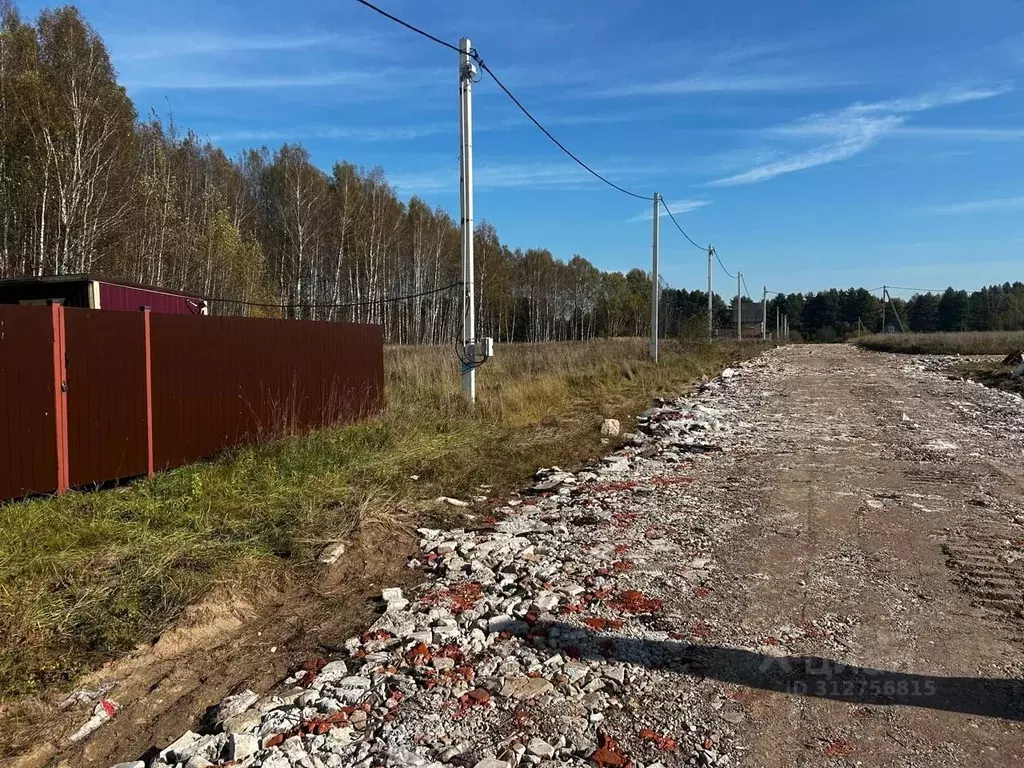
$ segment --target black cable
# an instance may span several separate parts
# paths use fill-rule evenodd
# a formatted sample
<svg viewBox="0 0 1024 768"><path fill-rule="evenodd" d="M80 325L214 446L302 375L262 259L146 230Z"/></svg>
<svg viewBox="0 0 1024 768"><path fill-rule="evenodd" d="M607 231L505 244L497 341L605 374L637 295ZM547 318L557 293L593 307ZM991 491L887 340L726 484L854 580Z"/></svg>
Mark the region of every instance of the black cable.
<svg viewBox="0 0 1024 768"><path fill-rule="evenodd" d="M456 356L463 368L467 367L471 370L476 370L483 366L490 358L486 357L478 360L471 361L463 357L462 352L463 347L460 347L460 343L457 339L454 345ZM463 320L461 333L465 333L465 319L463 316Z"/></svg>
<svg viewBox="0 0 1024 768"><path fill-rule="evenodd" d="M470 361L462 356L462 353L460 347L460 343L456 340L455 345L456 356L463 367L467 367L471 370L476 370L483 366L490 358L484 358L474 361Z"/></svg>
<svg viewBox="0 0 1024 768"><path fill-rule="evenodd" d="M653 196L646 196L638 194L616 184L586 164L563 144L540 123L486 64L475 49L469 52L469 56L478 63L480 67L490 75L498 86L531 121L539 129L557 146L580 166L592 175L613 188L625 194L638 199L647 200L653 200ZM408 29L434 42L459 53L464 53L460 48L437 37L387 12L366 0L356 0L361 4Z"/></svg>
<svg viewBox="0 0 1024 768"><path fill-rule="evenodd" d="M570 150L549 131L525 106L501 80L485 62L476 50L472 49L468 54L494 81L498 86L535 126L564 153L590 174L612 188L636 199L648 201L653 200L653 196L642 195L618 185L591 167ZM366 0L356 0L361 4L417 34L458 53L464 53L459 47L445 41L387 12ZM694 241L681 226L665 202L664 198L660 198L660 202L676 227L688 242L702 251L707 249ZM716 251L715 256L723 270L730 278L736 278L724 266Z"/></svg>
<svg viewBox="0 0 1024 768"><path fill-rule="evenodd" d="M340 304L334 303L303 303L279 304L252 302L242 300L213 297L201 297L206 301L232 304L263 308L285 309L304 308L333 308L337 309L396 302L436 294L456 288L464 284L460 281L443 287L417 293L395 297L387 297L365 301L344 303Z"/></svg>
<svg viewBox="0 0 1024 768"><path fill-rule="evenodd" d="M913 291L921 293L944 293L945 289L932 289L912 288L888 285L885 288L890 289L906 291Z"/></svg>
<svg viewBox="0 0 1024 768"><path fill-rule="evenodd" d="M749 300L753 301L753 300L748 289L745 281L745 277L741 277L741 281L743 288L744 292Z"/></svg>
<svg viewBox="0 0 1024 768"><path fill-rule="evenodd" d="M355 0L358 2L385 17L418 34L434 42L450 49L461 54L459 47L443 40L387 12L366 0Z"/></svg>
<svg viewBox="0 0 1024 768"><path fill-rule="evenodd" d="M723 263L718 255L717 250L713 248L712 251L719 265L726 275L732 279L736 279L737 275L730 273L725 267Z"/></svg>
<svg viewBox="0 0 1024 768"><path fill-rule="evenodd" d="M664 198L660 198L660 201L665 210L668 214L673 223L683 236L694 246L702 251L706 251L706 248L697 244L682 228L679 224L665 202Z"/></svg>
<svg viewBox="0 0 1024 768"><path fill-rule="evenodd" d="M631 191L614 183L585 163L556 138L543 126L502 82L487 65L477 53L474 58L483 70L488 73L499 87L526 116L539 129L557 146L580 166L592 175L611 187L634 198L644 200L653 200L653 196L645 196Z"/></svg>

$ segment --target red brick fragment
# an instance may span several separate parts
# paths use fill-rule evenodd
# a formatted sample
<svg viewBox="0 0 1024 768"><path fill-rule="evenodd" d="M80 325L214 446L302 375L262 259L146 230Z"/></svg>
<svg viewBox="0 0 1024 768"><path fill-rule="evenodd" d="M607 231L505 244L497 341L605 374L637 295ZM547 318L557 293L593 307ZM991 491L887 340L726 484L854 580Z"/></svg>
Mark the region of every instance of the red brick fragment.
<svg viewBox="0 0 1024 768"><path fill-rule="evenodd" d="M668 751L675 750L677 744L676 740L666 735L661 735L649 728L644 728L639 733L639 737L644 740L652 742L657 748Z"/></svg>
<svg viewBox="0 0 1024 768"><path fill-rule="evenodd" d="M592 761L601 768L626 768L632 764L630 762L614 739L603 732L599 736L599 747L591 756Z"/></svg>
<svg viewBox="0 0 1024 768"><path fill-rule="evenodd" d="M617 630L623 626L623 621L616 619L608 619L597 617L584 618L584 624L594 631L607 631L608 629Z"/></svg>
<svg viewBox="0 0 1024 768"><path fill-rule="evenodd" d="M416 666L427 663L431 659L431 654L429 648L426 644L421 642L406 654L406 659L411 665Z"/></svg>
<svg viewBox="0 0 1024 768"><path fill-rule="evenodd" d="M468 692L466 695L471 699L478 704L485 704L491 700L491 693L482 688L475 688Z"/></svg>
<svg viewBox="0 0 1024 768"><path fill-rule="evenodd" d="M612 607L627 613L647 613L660 612L663 606L662 601L658 599L649 597L637 590L627 590L618 594L618 597L611 604Z"/></svg>

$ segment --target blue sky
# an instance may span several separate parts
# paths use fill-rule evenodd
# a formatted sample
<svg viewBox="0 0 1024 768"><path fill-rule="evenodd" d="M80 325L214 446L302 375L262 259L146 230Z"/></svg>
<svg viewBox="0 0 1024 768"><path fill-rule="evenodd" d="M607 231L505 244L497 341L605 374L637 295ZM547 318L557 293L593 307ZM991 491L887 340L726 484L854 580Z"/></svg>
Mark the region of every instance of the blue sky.
<svg viewBox="0 0 1024 768"><path fill-rule="evenodd" d="M386 9L452 42L468 35L484 59L544 124L581 157L621 185L646 194L660 192L698 243L713 242L730 270L742 269L752 293L851 286L966 287L1024 278L1024 4L1017 0L896 0L685 3L641 0L379 0ZM458 212L457 54L423 40L350 0L145 3L89 0L78 5L108 43L117 71L143 116L152 108L233 152L254 145L301 141L325 170L341 158L369 168L380 165L403 198L414 195ZM533 127L486 76L475 88L476 211L512 246L549 248L562 259L579 252L604 269L649 268L651 231L648 207L589 178ZM706 260L662 218L662 274L673 286L705 286ZM40 6L22 2L22 13L33 16ZM715 288L730 290L719 270Z"/></svg>

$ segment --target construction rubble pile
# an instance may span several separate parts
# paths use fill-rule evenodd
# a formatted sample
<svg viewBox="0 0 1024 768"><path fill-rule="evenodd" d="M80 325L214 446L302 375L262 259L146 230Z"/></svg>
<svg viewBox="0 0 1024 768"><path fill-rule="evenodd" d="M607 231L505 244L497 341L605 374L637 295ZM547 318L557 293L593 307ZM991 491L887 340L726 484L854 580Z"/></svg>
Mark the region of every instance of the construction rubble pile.
<svg viewBox="0 0 1024 768"><path fill-rule="evenodd" d="M347 641L341 659L312 659L268 696L245 691L225 699L218 708L216 733L185 733L150 762L124 763L139 768L238 766L245 768L370 768L376 766L491 768L562 765L653 768L663 765L726 766L735 762L735 735L731 727L744 717L719 684L702 677L693 649L707 642L709 617L695 618L689 607L714 572L713 544L751 512L728 507L727 498L706 476L708 467L729 467L731 453L752 440L770 440L771 425L755 428L742 419L758 396L742 389L750 369L760 382L785 373L772 351L703 383L692 396L658 403L637 419L632 433L619 434L617 450L575 474L555 467L540 470L524 493L499 505L475 530L419 530L421 553L408 566L429 572L425 583L408 595L396 587L382 591L383 615L363 634Z"/></svg>

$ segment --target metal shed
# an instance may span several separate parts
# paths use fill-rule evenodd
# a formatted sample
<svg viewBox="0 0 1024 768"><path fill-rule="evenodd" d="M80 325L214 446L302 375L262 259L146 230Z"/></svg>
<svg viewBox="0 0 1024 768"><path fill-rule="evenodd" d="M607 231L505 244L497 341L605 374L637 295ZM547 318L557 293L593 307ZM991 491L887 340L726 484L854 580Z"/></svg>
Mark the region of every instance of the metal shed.
<svg viewBox="0 0 1024 768"><path fill-rule="evenodd" d="M15 278L0 280L0 304L27 305L44 305L51 302L69 307L93 309L136 310L143 306L149 307L153 312L165 314L208 315L208 303L194 294L93 275L56 275L48 276Z"/></svg>

